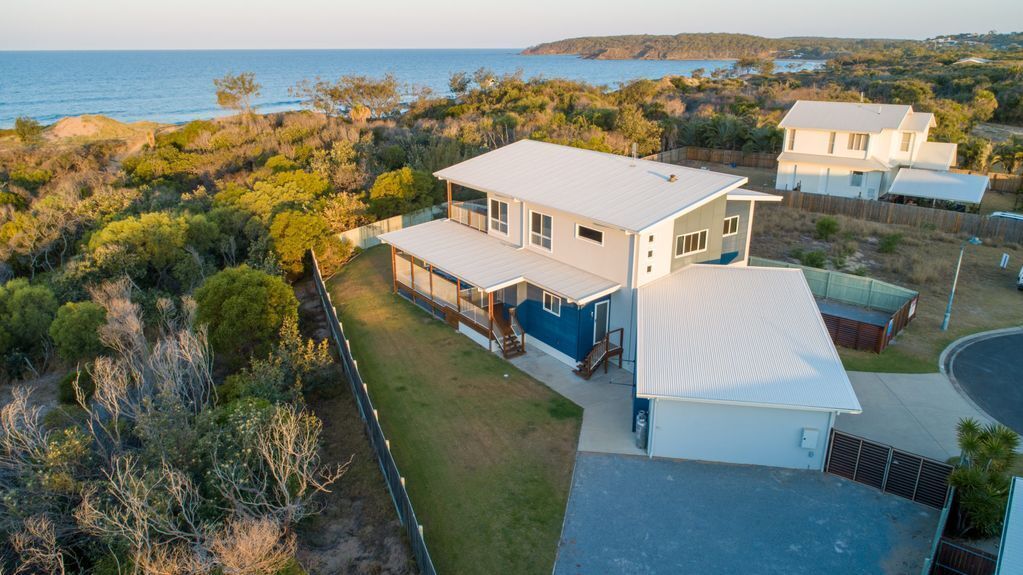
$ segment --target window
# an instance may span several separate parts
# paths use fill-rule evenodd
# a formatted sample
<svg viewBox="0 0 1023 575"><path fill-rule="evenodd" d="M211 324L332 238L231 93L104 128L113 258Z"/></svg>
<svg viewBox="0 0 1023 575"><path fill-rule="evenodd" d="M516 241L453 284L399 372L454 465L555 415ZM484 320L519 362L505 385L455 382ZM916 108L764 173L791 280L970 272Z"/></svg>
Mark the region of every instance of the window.
<svg viewBox="0 0 1023 575"><path fill-rule="evenodd" d="M853 171L850 175L850 185L853 187L862 187L863 181L864 172L858 171Z"/></svg>
<svg viewBox="0 0 1023 575"><path fill-rule="evenodd" d="M653 241L654 243L654 237L653 235L649 235L648 238L648 242L652 243Z"/></svg>
<svg viewBox="0 0 1023 575"><path fill-rule="evenodd" d="M508 235L508 203L494 199L490 199L490 224L491 228L503 234Z"/></svg>
<svg viewBox="0 0 1023 575"><path fill-rule="evenodd" d="M835 144L836 136L836 132L830 132L829 138L828 149L828 153L833 155Z"/></svg>
<svg viewBox="0 0 1023 575"><path fill-rule="evenodd" d="M723 235L726 236L736 235L738 231L739 215L724 218Z"/></svg>
<svg viewBox="0 0 1023 575"><path fill-rule="evenodd" d="M793 151L794 149L796 133L796 130L793 129L789 131L788 148L789 151Z"/></svg>
<svg viewBox="0 0 1023 575"><path fill-rule="evenodd" d="M847 148L850 150L866 151L870 135L862 133L850 133L848 137L848 144Z"/></svg>
<svg viewBox="0 0 1023 575"><path fill-rule="evenodd" d="M696 232L677 236L676 243L675 257L680 257L705 251L707 248L707 243L708 229Z"/></svg>
<svg viewBox="0 0 1023 575"><path fill-rule="evenodd" d="M653 250L648 250L648 255L647 253L648 258L652 258L653 256Z"/></svg>
<svg viewBox="0 0 1023 575"><path fill-rule="evenodd" d="M587 240L600 245L603 245L603 232L595 229L577 224L576 227L576 237Z"/></svg>
<svg viewBox="0 0 1023 575"><path fill-rule="evenodd" d="M552 249L552 220L551 216L537 212L530 211L530 243L540 247L549 251Z"/></svg>
<svg viewBox="0 0 1023 575"><path fill-rule="evenodd" d="M557 296L545 291L543 294L543 309L552 314L560 317L561 305L562 301L560 297Z"/></svg>
<svg viewBox="0 0 1023 575"><path fill-rule="evenodd" d="M646 271L647 273L651 273L652 271L652 266L648 266L650 265L646 266Z"/></svg>
<svg viewBox="0 0 1023 575"><path fill-rule="evenodd" d="M913 135L911 132L903 132L901 141L900 146L900 150L903 152L908 152L910 151Z"/></svg>

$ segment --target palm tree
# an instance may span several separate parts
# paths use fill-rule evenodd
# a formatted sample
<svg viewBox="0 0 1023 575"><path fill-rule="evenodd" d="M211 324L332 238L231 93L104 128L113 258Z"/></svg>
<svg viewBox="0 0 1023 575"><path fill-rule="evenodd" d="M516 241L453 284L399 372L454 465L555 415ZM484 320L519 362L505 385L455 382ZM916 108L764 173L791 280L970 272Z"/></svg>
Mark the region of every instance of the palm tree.
<svg viewBox="0 0 1023 575"><path fill-rule="evenodd" d="M1014 136L1009 140L995 147L991 160L992 163L1001 163L1006 172L1013 175L1023 164L1023 137L1018 136Z"/></svg>
<svg viewBox="0 0 1023 575"><path fill-rule="evenodd" d="M1021 441L1016 433L1004 425L993 423L985 427L972 418L963 418L957 425L958 442L961 450L961 456L949 478L949 483L958 489L960 505L958 525L961 534L975 533L981 537L994 537L1000 534L1009 492L1011 472L1016 459L1016 451Z"/></svg>

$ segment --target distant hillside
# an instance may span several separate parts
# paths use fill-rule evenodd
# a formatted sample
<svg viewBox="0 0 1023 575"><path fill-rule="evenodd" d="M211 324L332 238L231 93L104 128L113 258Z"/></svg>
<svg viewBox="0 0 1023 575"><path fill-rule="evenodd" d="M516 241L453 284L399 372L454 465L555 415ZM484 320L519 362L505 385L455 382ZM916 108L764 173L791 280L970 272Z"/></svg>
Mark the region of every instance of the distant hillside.
<svg viewBox="0 0 1023 575"><path fill-rule="evenodd" d="M542 44L525 49L522 53L528 55L574 54L588 59L635 59L658 60L726 59L753 57L824 59L863 50L884 49L920 43L912 40L857 39L804 37L768 38L751 35L724 33L685 33L676 35L634 35L574 38Z"/></svg>

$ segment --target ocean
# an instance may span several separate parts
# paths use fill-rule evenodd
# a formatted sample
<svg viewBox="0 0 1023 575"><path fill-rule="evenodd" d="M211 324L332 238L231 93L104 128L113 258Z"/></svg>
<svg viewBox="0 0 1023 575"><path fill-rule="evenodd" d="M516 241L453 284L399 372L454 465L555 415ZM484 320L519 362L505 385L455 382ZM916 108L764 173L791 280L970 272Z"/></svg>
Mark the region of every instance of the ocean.
<svg viewBox="0 0 1023 575"><path fill-rule="evenodd" d="M16 117L27 116L47 125L65 116L101 114L123 121L146 120L175 123L225 114L216 104L212 80L227 73L254 72L263 90L257 102L260 112L279 111L299 108L299 102L288 94L288 89L302 79L331 79L350 74L377 76L392 72L402 83L432 88L438 94L448 93L447 82L451 73L486 67L501 75L521 70L525 77L559 77L610 86L638 78L660 78L667 75L687 75L700 67L707 72L732 66L728 60L673 61L627 60L589 60L571 56L522 56L517 49L416 50L228 50L206 51L68 51L0 52L0 129L12 126ZM811 68L821 65L822 61L778 60L775 69L782 71Z"/></svg>

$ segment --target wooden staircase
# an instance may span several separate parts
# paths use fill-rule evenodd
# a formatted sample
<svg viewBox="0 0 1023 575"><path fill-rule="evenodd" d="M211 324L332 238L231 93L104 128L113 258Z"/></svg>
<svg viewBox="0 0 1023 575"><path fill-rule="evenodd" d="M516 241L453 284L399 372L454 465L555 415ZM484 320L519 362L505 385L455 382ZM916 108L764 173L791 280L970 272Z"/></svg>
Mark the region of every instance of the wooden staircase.
<svg viewBox="0 0 1023 575"><path fill-rule="evenodd" d="M503 304L496 303L494 311L494 337L502 351L503 356L506 358L516 357L525 353L525 344L524 346L525 335L516 317L514 307L508 308L509 315L510 319L505 318L502 312Z"/></svg>
<svg viewBox="0 0 1023 575"><path fill-rule="evenodd" d="M584 359L578 363L574 372L588 381L595 371L603 364L604 372L607 373L607 363L614 357L618 357L618 367L622 368L622 357L623 353L622 342L624 332L623 327L607 332L604 338L596 343ZM617 342L612 341L612 335L617 335Z"/></svg>

